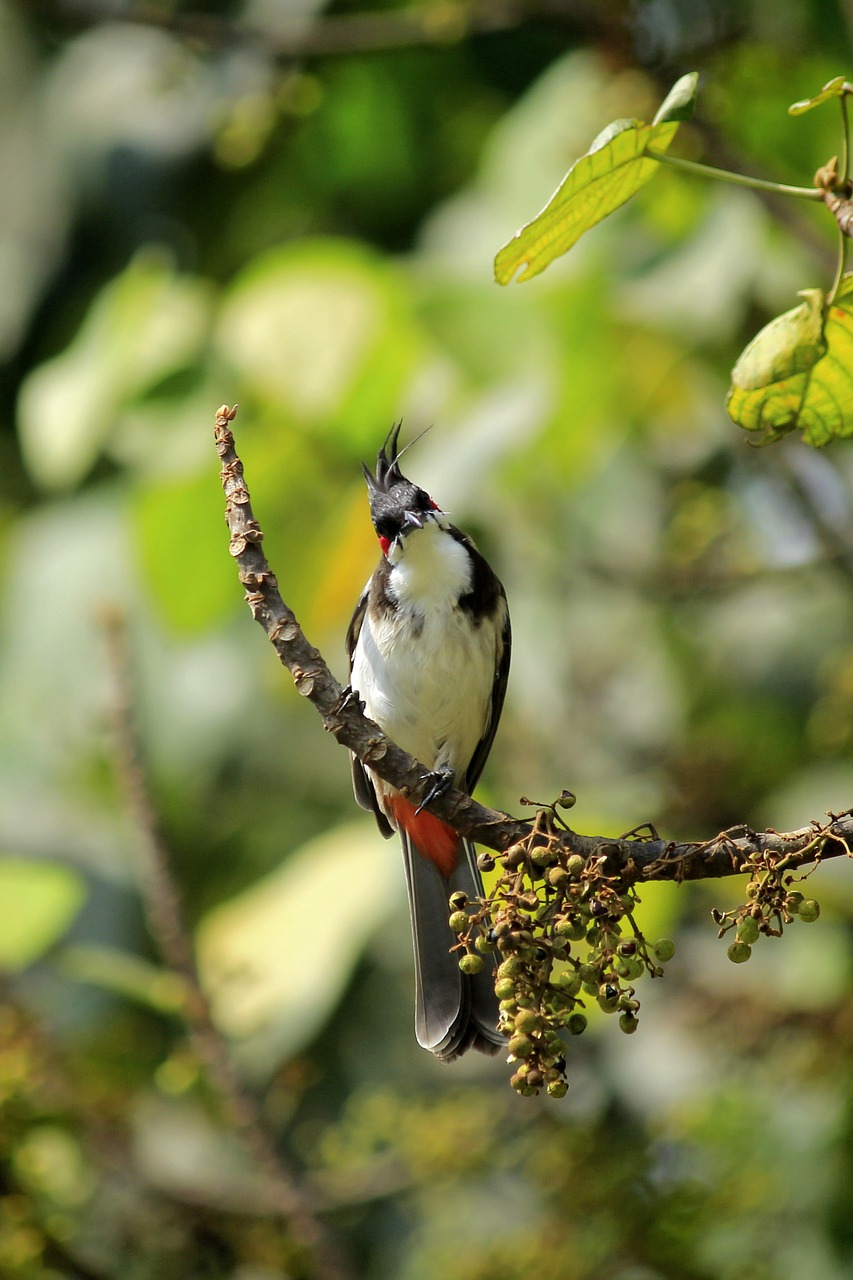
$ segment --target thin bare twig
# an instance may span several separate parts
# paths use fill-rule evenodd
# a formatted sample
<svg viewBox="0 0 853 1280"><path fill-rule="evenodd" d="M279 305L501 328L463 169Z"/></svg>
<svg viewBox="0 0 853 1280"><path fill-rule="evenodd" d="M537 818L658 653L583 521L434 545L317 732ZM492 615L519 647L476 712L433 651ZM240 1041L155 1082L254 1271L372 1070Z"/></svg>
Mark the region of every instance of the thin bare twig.
<svg viewBox="0 0 853 1280"><path fill-rule="evenodd" d="M226 519L231 535L229 550L236 561L250 609L293 678L297 691L316 707L327 731L385 780L415 802L422 802L427 769L385 736L377 725L365 717L358 699L336 681L317 649L309 644L297 620L280 595L277 582L261 548L263 533L254 515L231 428L237 409L223 405L216 414L215 443L222 462L221 480L226 497ZM584 835L566 828L562 839L567 851L587 857L604 858L628 880L689 880L726 877L744 872L750 856L782 856L790 870L816 859L849 855L853 834L853 814L850 810L792 832L756 832L745 826L731 829L705 841L681 842L639 838L634 833L618 838ZM482 805L465 793L451 788L425 806L463 835L499 853L530 837L534 823Z"/></svg>
<svg viewBox="0 0 853 1280"><path fill-rule="evenodd" d="M347 1280L349 1273L323 1223L317 1218L316 1207L277 1150L254 1097L243 1087L225 1040L213 1020L209 1003L202 989L180 895L171 870L170 859L151 798L132 708L129 651L124 617L117 610L107 610L103 620L114 683L114 718L118 768L139 837L138 875L141 894L150 931L167 965L184 981L185 993L183 1011L191 1044L217 1097L226 1123L240 1139L252 1163L264 1179L270 1192L269 1212L280 1215L298 1246L304 1250L311 1270L318 1280Z"/></svg>
<svg viewBox="0 0 853 1280"><path fill-rule="evenodd" d="M107 0L30 0L30 4L54 20L88 25L109 20L165 29L184 39L212 48L233 48L243 45L255 45L279 61L357 53L394 51L401 48L452 44L469 36L513 29L543 7L546 12L559 6L541 4L534 0L477 0L465 6L412 5L406 9L316 16L307 21L285 17L262 26L212 13L178 11L142 0L132 4Z"/></svg>

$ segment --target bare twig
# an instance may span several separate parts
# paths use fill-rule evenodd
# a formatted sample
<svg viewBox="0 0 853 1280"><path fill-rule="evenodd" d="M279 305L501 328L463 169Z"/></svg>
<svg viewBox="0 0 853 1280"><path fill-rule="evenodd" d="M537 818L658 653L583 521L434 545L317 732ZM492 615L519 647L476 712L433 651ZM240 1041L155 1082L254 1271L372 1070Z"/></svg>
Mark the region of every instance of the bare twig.
<svg viewBox="0 0 853 1280"><path fill-rule="evenodd" d="M222 466L221 478L226 498L226 519L231 535L230 550L237 563L250 609L291 674L298 692L314 704L329 732L375 772L414 801L421 802L427 769L388 739L375 723L366 718L356 697L337 683L318 651L308 643L294 615L280 595L277 582L261 548L263 533L254 515L230 425L236 416L236 407L221 406L216 416L215 439ZM785 867L791 869L820 858L848 855L853 837L853 810L791 832L756 832L745 826L730 829L707 841L681 842L637 838L635 833L619 838L583 835L566 828L562 838L567 851L605 859L628 880L691 880L723 877L743 873L750 857L772 855L785 858ZM482 805L460 790L450 789L425 806L468 838L500 853L530 836L534 824Z"/></svg>
<svg viewBox="0 0 853 1280"><path fill-rule="evenodd" d="M119 771L140 838L138 869L140 889L150 930L168 966L183 979L185 992L183 1012L192 1046L219 1101L224 1119L243 1144L253 1165L263 1177L269 1190L269 1212L281 1216L297 1245L306 1252L310 1269L318 1280L345 1280L349 1273L339 1257L334 1243L316 1215L316 1207L276 1149L254 1097L246 1091L236 1071L226 1041L214 1023L208 1001L202 989L179 892L171 872L170 861L151 798L132 710L130 668L125 620L117 610L108 610L103 617L110 662L114 677L114 717Z"/></svg>
<svg viewBox="0 0 853 1280"><path fill-rule="evenodd" d="M130 5L112 0L67 0L61 5L55 0L35 0L35 6L52 19L86 25L111 20L166 29L183 38L211 48L232 48L253 44L280 61L358 53L391 51L402 48L453 43L471 35L512 29L541 11L561 19L564 7L535 0L476 0L464 6L411 5L406 9L318 16L306 21L285 18L260 26L206 12L186 13L142 0Z"/></svg>

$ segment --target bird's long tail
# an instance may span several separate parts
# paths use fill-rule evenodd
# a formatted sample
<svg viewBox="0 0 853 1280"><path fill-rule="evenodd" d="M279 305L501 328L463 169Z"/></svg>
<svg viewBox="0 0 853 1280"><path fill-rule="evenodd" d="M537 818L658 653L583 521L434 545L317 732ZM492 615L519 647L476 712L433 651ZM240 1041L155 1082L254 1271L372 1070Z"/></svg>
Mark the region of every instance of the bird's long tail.
<svg viewBox="0 0 853 1280"><path fill-rule="evenodd" d="M430 819L430 823L397 823L402 843L413 938L416 988L415 1027L417 1042L444 1061L451 1061L471 1047L492 1055L506 1042L497 1029L499 1010L494 988L494 961L487 956L481 973L466 976L459 968L459 953L450 950L457 940L449 923L449 894L461 889L471 900L482 896L483 888L473 845L427 813L417 816Z"/></svg>

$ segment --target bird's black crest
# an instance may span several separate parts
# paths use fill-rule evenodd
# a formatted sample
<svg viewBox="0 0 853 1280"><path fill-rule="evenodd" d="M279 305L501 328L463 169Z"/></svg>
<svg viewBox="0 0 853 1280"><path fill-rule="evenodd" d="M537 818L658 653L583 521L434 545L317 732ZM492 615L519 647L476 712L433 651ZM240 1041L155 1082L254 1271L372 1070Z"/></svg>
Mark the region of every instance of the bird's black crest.
<svg viewBox="0 0 853 1280"><path fill-rule="evenodd" d="M379 532L381 526L389 531L395 524L398 532L403 513L407 511L423 512L435 506L427 493L402 474L399 464L399 458L408 446L398 449L399 437L402 421L393 425L378 453L375 474L362 462L362 469L368 486L371 514L374 524Z"/></svg>
<svg viewBox="0 0 853 1280"><path fill-rule="evenodd" d="M376 471L375 476L363 462L362 468L372 497L376 493L387 493L396 485L400 483L408 484L410 483L399 469L399 458L402 451L398 449L399 434L402 426L401 420L392 426L377 456Z"/></svg>

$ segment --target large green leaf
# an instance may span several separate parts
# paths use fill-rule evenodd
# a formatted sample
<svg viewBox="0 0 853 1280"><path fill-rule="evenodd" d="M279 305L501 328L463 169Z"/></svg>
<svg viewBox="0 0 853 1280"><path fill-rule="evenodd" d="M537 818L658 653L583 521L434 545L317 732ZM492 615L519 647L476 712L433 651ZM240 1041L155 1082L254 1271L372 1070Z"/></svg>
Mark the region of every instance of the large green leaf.
<svg viewBox="0 0 853 1280"><path fill-rule="evenodd" d="M801 291L802 304L770 322L749 344L734 367L727 406L732 419L746 430L765 432L761 443L769 443L798 428L806 442L819 448L835 438L853 434L853 274L846 275L831 306L818 289Z"/></svg>
<svg viewBox="0 0 853 1280"><path fill-rule="evenodd" d="M495 279L502 285L508 284L522 267L518 282L532 278L572 247L584 233L633 196L655 173L658 162L647 155L650 147L662 153L669 147L681 122L692 114L699 74L694 72L684 76L675 84L650 125L634 120L616 120L596 138L587 154L576 161L544 209L499 250L495 260Z"/></svg>
<svg viewBox="0 0 853 1280"><path fill-rule="evenodd" d="M85 887L82 877L69 866L16 856L0 856L0 970L15 971L23 969L37 960L62 936L77 913L85 896Z"/></svg>

